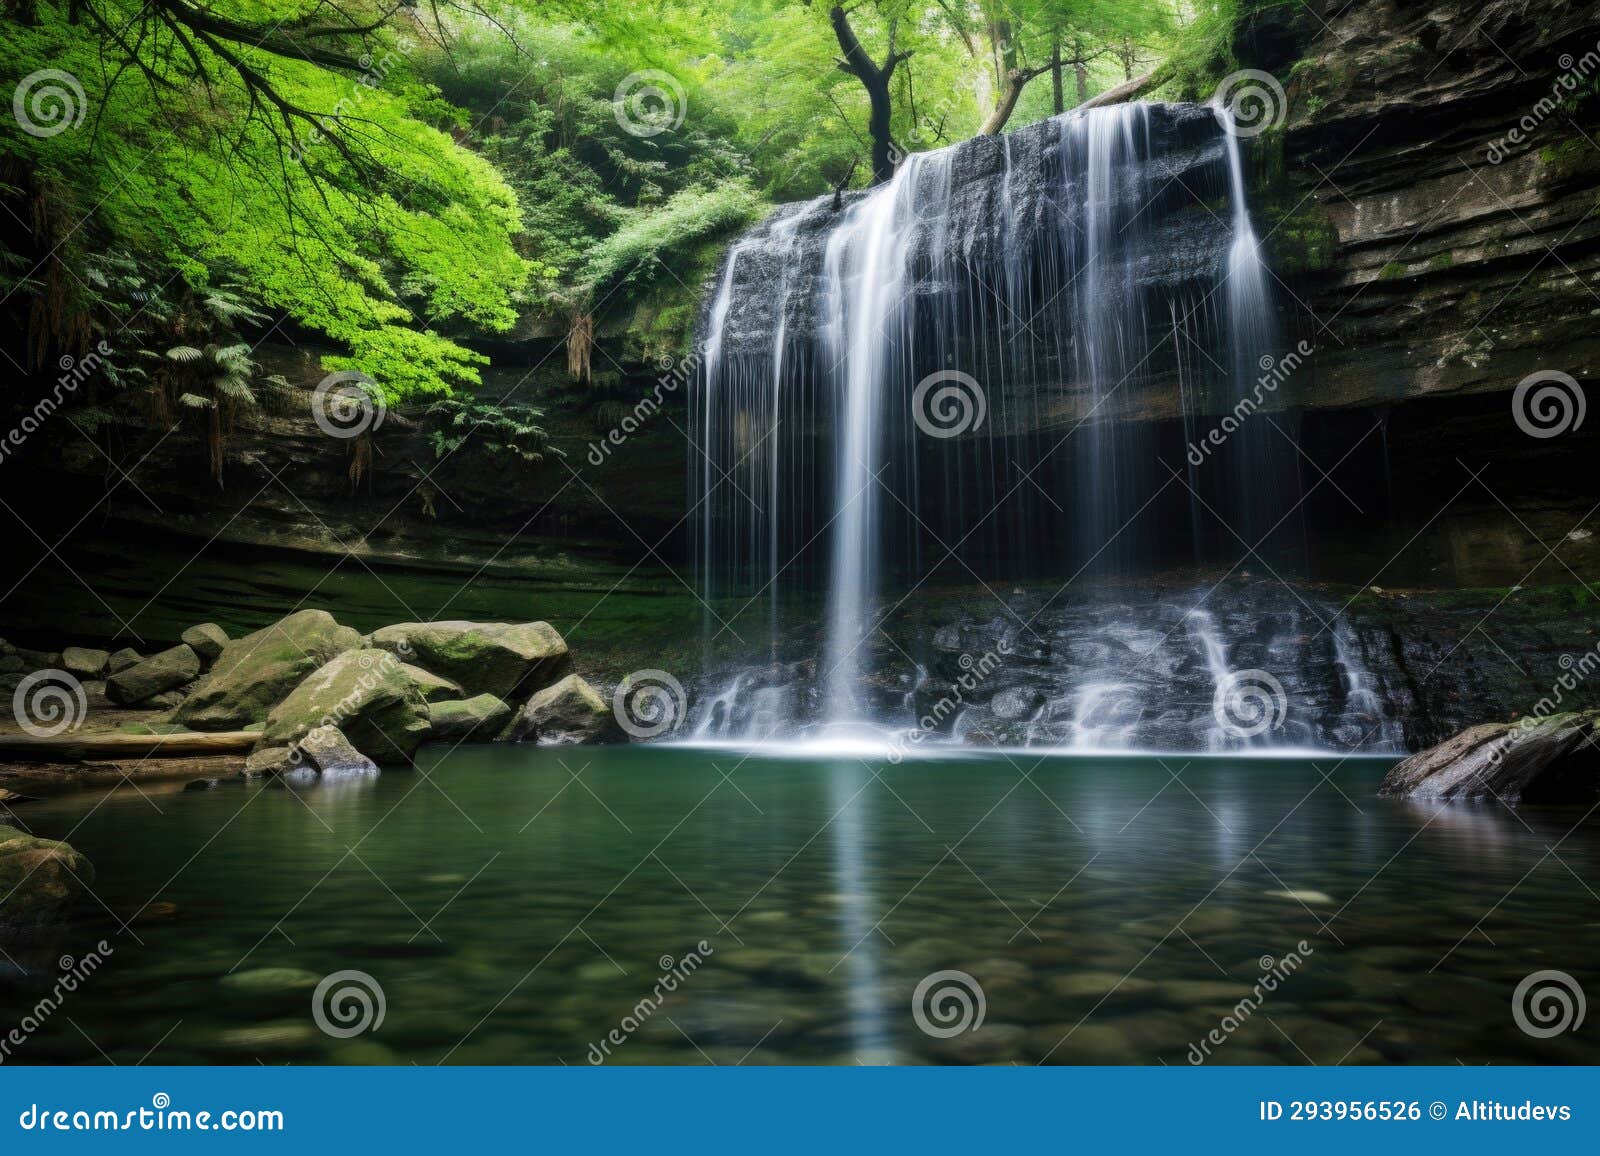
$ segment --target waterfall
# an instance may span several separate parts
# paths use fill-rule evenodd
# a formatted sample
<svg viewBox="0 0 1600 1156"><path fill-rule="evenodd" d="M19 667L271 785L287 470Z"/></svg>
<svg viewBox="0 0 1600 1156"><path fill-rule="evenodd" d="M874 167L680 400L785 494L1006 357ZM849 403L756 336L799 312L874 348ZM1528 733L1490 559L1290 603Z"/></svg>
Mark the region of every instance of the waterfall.
<svg viewBox="0 0 1600 1156"><path fill-rule="evenodd" d="M1025 741L1090 747L1146 745L1159 732L1180 745L1227 745L1209 721L1211 689L1229 674L1224 623L1248 619L1205 612L1155 628L1124 606L1100 611L1105 653L1081 664L1058 624L1083 599L1108 603L1128 579L1195 564L1237 567L1241 546L1253 563L1300 497L1271 413L1254 414L1198 462L1173 442L1196 443L1259 391L1258 373L1279 351L1271 277L1248 209L1244 154L1222 111L1196 105L1134 103L1077 113L906 159L892 180L867 191L783 207L732 246L702 319L704 365L691 397L691 480L700 593L710 606L707 663L769 658L762 671L738 673L705 698L696 724L702 737L752 739L840 723L907 727L931 711L938 733L980 740L1026 728ZM1005 673L941 706L964 672L909 620L940 588L971 587L994 644L1005 641ZM1059 589L1032 615L1009 605L999 591L1019 582ZM1024 689L988 706L1025 663L1051 688L1042 697ZM1144 659L1123 644L1136 635L1169 655ZM1301 661L1334 663L1325 643ZM1333 718L1304 732L1313 739L1340 724ZM1199 667L1186 647L1199 637Z"/></svg>

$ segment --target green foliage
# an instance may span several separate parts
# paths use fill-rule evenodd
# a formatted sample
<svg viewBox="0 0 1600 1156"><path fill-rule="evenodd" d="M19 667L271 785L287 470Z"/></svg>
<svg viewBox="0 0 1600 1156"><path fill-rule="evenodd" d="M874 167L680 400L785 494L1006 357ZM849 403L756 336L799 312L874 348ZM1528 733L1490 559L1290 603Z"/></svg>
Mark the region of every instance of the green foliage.
<svg viewBox="0 0 1600 1156"><path fill-rule="evenodd" d="M376 41L364 72L341 71L220 41L179 40L155 27L129 51L109 46L95 20L69 21L63 4L42 0L34 27L8 20L0 28L0 41L19 74L53 67L71 73L82 86L93 124L47 137L30 135L8 120L0 134L0 159L31 169L34 195L60 196L52 211L65 260L82 265L88 253L108 244L160 260L191 290L222 280L236 281L259 307L321 331L350 349L349 363L376 378L393 399L476 381L478 357L430 327L444 322L500 332L512 326L529 270L512 243L521 220L515 195L491 164L412 114L414 108L437 111L429 91L407 81L406 41L390 33ZM314 11L315 4L220 4L213 11L240 22ZM111 27L137 26L149 9L137 0L96 0L95 11Z"/></svg>
<svg viewBox="0 0 1600 1156"><path fill-rule="evenodd" d="M475 451L494 457L503 456L531 464L541 462L547 453L563 454L559 448L548 445L546 432L537 422L544 415L540 409L524 406L487 403L470 398L447 398L432 402L424 412L426 434L438 460L452 456L460 449L465 455Z"/></svg>

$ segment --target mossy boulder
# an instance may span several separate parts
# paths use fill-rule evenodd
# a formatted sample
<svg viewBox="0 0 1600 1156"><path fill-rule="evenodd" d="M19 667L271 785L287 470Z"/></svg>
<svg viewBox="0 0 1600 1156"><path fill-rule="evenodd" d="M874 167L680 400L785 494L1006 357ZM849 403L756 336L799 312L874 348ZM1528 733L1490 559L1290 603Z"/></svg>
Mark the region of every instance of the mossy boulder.
<svg viewBox="0 0 1600 1156"><path fill-rule="evenodd" d="M364 649L344 652L306 676L268 715L258 747L295 746L316 728L336 725L356 751L379 763L409 762L417 747L427 738L430 729L428 708L423 689L395 656L384 650Z"/></svg>
<svg viewBox="0 0 1600 1156"><path fill-rule="evenodd" d="M508 701L551 684L570 669L571 660L564 638L547 622L499 623L444 621L429 623L403 623L382 628L371 635L371 645L454 681L469 695L490 694Z"/></svg>
<svg viewBox="0 0 1600 1156"><path fill-rule="evenodd" d="M478 737L489 738L499 734L510 720L512 712L508 704L494 695L484 694L472 698L431 702L429 709L433 741L461 741Z"/></svg>
<svg viewBox="0 0 1600 1156"><path fill-rule="evenodd" d="M98 679L106 670L111 655L106 651L98 649L68 646L62 650L62 668L71 674L83 679Z"/></svg>
<svg viewBox="0 0 1600 1156"><path fill-rule="evenodd" d="M272 709L313 672L333 658L356 648L360 637L356 631L338 624L326 611L304 609L271 625L227 643L216 661L179 710L175 720L193 729L208 731L239 729L264 721Z"/></svg>
<svg viewBox="0 0 1600 1156"><path fill-rule="evenodd" d="M627 736L618 722L611 706L580 676L573 674L532 695L501 735L503 741L535 741L546 745L626 741Z"/></svg>
<svg viewBox="0 0 1600 1156"><path fill-rule="evenodd" d="M181 644L156 654L111 676L106 682L106 696L113 703L127 705L142 703L166 692L173 691L195 679L201 672L200 658L189 646Z"/></svg>
<svg viewBox="0 0 1600 1156"><path fill-rule="evenodd" d="M215 623L206 623L191 627L182 633L181 641L192 648L200 658L203 665L208 668L215 662L229 642L228 635Z"/></svg>
<svg viewBox="0 0 1600 1156"><path fill-rule="evenodd" d="M0 927L33 925L54 921L85 896L94 877L93 867L86 858L66 843L36 837L6 826L0 826Z"/></svg>
<svg viewBox="0 0 1600 1156"><path fill-rule="evenodd" d="M120 649L110 654L105 669L105 674L114 674L133 666L142 661L142 656L132 647Z"/></svg>
<svg viewBox="0 0 1600 1156"><path fill-rule="evenodd" d="M417 684L427 702L431 703L461 698L463 691L459 684L416 665L404 664L405 671Z"/></svg>

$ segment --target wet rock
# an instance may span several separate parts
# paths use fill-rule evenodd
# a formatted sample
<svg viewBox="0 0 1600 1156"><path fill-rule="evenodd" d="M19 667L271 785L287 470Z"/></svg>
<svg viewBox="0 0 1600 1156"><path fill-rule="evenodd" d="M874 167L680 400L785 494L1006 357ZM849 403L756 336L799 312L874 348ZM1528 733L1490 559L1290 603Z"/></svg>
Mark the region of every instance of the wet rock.
<svg viewBox="0 0 1600 1156"><path fill-rule="evenodd" d="M1600 710L1526 719L1516 723L1492 723L1475 726L1394 766L1379 787L1379 795L1440 799L1497 799L1503 802L1545 803L1591 801L1600 793L1600 752L1595 741L1600 735Z"/></svg>
<svg viewBox="0 0 1600 1156"><path fill-rule="evenodd" d="M293 751L288 745L258 748L248 756L239 777L245 779L252 779L279 774L293 765Z"/></svg>
<svg viewBox="0 0 1600 1156"><path fill-rule="evenodd" d="M376 774L377 768L371 760L354 748L338 727L327 725L312 729L296 744L303 760L325 775Z"/></svg>
<svg viewBox="0 0 1600 1156"><path fill-rule="evenodd" d="M201 672L201 664L198 656L189 646L180 644L122 670L106 680L106 695L111 702L122 705L138 704L165 692L173 691L196 678Z"/></svg>
<svg viewBox="0 0 1600 1156"><path fill-rule="evenodd" d="M195 651L204 667L209 668L221 654L230 640L221 627L213 623L206 623L191 627L182 633L181 641Z"/></svg>
<svg viewBox="0 0 1600 1156"><path fill-rule="evenodd" d="M335 723L353 748L378 763L407 763L429 732L428 709L421 689L391 653L376 649L346 651L313 672L269 713L259 746L294 746L316 728Z"/></svg>
<svg viewBox="0 0 1600 1156"><path fill-rule="evenodd" d="M504 700L545 687L570 668L570 658L564 638L548 623L486 623L463 621L448 621L429 623L403 623L382 628L371 635L371 645L457 682L468 694L490 693Z"/></svg>
<svg viewBox="0 0 1600 1156"><path fill-rule="evenodd" d="M1044 700L1043 694L1037 688L1026 686L1020 686L1002 690L994 696L989 709L996 718L1009 721L1026 719L1031 716Z"/></svg>
<svg viewBox="0 0 1600 1156"><path fill-rule="evenodd" d="M208 731L238 729L264 721L271 710L316 669L338 655L353 649L360 638L356 631L339 625L325 610L304 610L290 615L265 628L229 642L177 713L175 720L194 729Z"/></svg>
<svg viewBox="0 0 1600 1156"><path fill-rule="evenodd" d="M95 874L90 862L67 843L36 837L0 824L0 927L34 925L55 921L87 895Z"/></svg>
<svg viewBox="0 0 1600 1156"><path fill-rule="evenodd" d="M105 672L110 656L108 652L103 650L78 647L65 647L61 655L62 669L80 678L97 679Z"/></svg>
<svg viewBox="0 0 1600 1156"><path fill-rule="evenodd" d="M572 674L532 696L499 737L505 741L536 741L542 744L592 743L626 741L626 736L609 704L580 676Z"/></svg>
<svg viewBox="0 0 1600 1156"><path fill-rule="evenodd" d="M504 730L511 717L511 708L496 696L485 694L473 698L430 702L429 713L432 741L460 741L476 737L490 738Z"/></svg>

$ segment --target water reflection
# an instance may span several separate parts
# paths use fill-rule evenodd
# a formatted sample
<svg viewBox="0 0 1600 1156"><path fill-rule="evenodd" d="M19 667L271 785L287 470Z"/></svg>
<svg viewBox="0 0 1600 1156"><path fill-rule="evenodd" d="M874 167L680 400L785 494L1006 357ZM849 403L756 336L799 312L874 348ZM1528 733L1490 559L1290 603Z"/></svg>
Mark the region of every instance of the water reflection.
<svg viewBox="0 0 1600 1156"><path fill-rule="evenodd" d="M9 951L31 974L0 973L0 1025L34 1003L55 959L108 936L116 954L74 998L73 1019L113 1060L162 1062L582 1063L590 1045L628 1018L638 1021L605 1063L869 1062L883 1058L938 1062L1176 1063L1251 986L1261 962L1308 943L1308 963L1209 1062L1483 1063L1596 1061L1595 1043L1581 1034L1533 1040L1508 1015L1511 991L1531 970L1557 968L1583 978L1600 948L1600 908L1585 884L1600 860L1600 830L1585 812L1407 803L1373 797L1384 763L1267 761L980 757L891 764L842 756L808 761L662 748L574 751L466 746L426 755L429 779L405 772L297 790L234 786L162 795L160 814L132 790L30 803L26 820L38 834L67 838L95 862L97 894L131 929L100 919ZM388 998L383 1029L350 1041L324 1036L309 1017L308 992L321 976L353 968L375 977ZM988 1004L983 1028L938 1040L917 1029L910 998L924 977L952 968L974 976ZM47 1024L13 1062L101 1062L100 1053L66 1022ZM704 939L708 960L643 1016L637 1012L665 965Z"/></svg>

